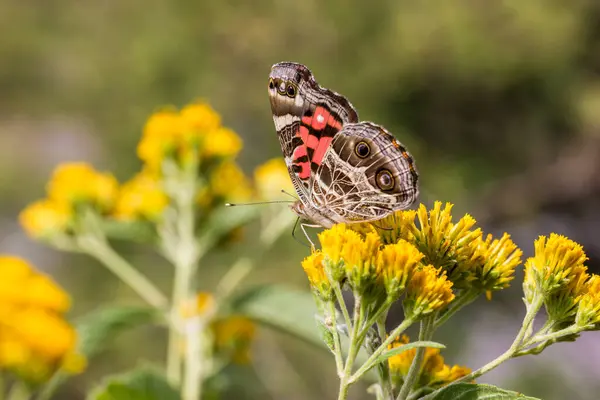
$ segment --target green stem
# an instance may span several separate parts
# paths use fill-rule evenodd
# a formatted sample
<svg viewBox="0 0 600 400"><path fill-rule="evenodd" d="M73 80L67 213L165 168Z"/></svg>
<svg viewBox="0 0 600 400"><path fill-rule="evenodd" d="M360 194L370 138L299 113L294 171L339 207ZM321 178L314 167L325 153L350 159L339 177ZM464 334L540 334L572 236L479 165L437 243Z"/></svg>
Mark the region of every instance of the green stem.
<svg viewBox="0 0 600 400"><path fill-rule="evenodd" d="M382 316L387 316L387 312L389 311L389 308L393 302L391 301L385 301L381 306L377 308L378 310L376 313L369 317L367 321L364 325L363 329L360 334L360 336L363 340L366 335L367 335L370 328L373 324L379 323ZM381 339L385 341L385 334ZM385 323L385 317L384 320ZM385 332L385 326L384 329Z"/></svg>
<svg viewBox="0 0 600 400"><path fill-rule="evenodd" d="M335 305L333 301L328 301L330 317L332 322L331 330L334 342L334 353L336 365L337 374L340 379L342 378L344 369L342 352L341 345L341 341L337 326L336 311Z"/></svg>
<svg viewBox="0 0 600 400"><path fill-rule="evenodd" d="M477 298L480 292L474 290L470 290L451 303L450 306L444 314L440 317L436 319L434 329L438 329L442 325L462 308L471 303Z"/></svg>
<svg viewBox="0 0 600 400"><path fill-rule="evenodd" d="M28 388L21 382L17 381L13 383L13 384L6 398L8 400L30 400L31 394Z"/></svg>
<svg viewBox="0 0 600 400"><path fill-rule="evenodd" d="M187 321L185 332L186 330L185 364L186 368L185 377L182 390L182 399L187 400L200 400L202 396L202 379L207 376L211 366L208 365L212 355L210 353L210 344L212 341L207 332L206 321L200 317L196 317ZM197 380L192 378L197 376Z"/></svg>
<svg viewBox="0 0 600 400"><path fill-rule="evenodd" d="M378 363L379 376L382 393L382 397L386 400L394 400L393 390L388 362ZM377 322L377 328L379 337L382 342L386 339L386 331L385 322L387 314L382 316Z"/></svg>
<svg viewBox="0 0 600 400"><path fill-rule="evenodd" d="M524 318L522 326L515 339L507 351L489 363L475 371L453 382L444 388L458 383L471 381L494 369L501 364L511 358L514 357L521 348L524 340L526 339L526 335L532 325L536 315L543 303L543 296L537 296L528 307L526 315ZM441 389L439 389L421 399L423 400L434 398Z"/></svg>
<svg viewBox="0 0 600 400"><path fill-rule="evenodd" d="M358 293L354 293L355 302L354 309L353 327L350 336L350 345L343 374L340 380L340 386L338 400L346 400L348 395L348 391L351 384L352 384L351 377L353 365L359 350L362 343L358 339L360 328L364 315L364 308L362 304L362 298Z"/></svg>
<svg viewBox="0 0 600 400"><path fill-rule="evenodd" d="M143 299L149 304L155 308L161 310L165 310L168 306L168 300L164 295L146 276L141 273L122 257L103 239L93 236L83 236L78 239L79 248L99 261L107 268L137 293Z"/></svg>
<svg viewBox="0 0 600 400"><path fill-rule="evenodd" d="M379 357L397 337L407 329L414 323L414 319L407 318L396 328L391 332L387 338L373 353L367 360L354 374L350 379L350 383L356 382L358 380L375 365Z"/></svg>
<svg viewBox="0 0 600 400"><path fill-rule="evenodd" d="M420 347L416 349L416 353L396 400L403 400L407 399L414 385L420 374L421 366L426 348ZM435 314L431 316L426 317L422 320L419 335L419 341L430 340L434 332L435 318Z"/></svg>
<svg viewBox="0 0 600 400"><path fill-rule="evenodd" d="M340 307L348 332L350 332L352 328L352 324L346 304L344 300L341 288L339 282L332 282L332 287L334 291L335 296Z"/></svg>
<svg viewBox="0 0 600 400"><path fill-rule="evenodd" d="M36 400L50 400L60 385L65 382L68 376L66 373L58 371L60 372L55 373L53 377L43 386L40 392L36 398Z"/></svg>
<svg viewBox="0 0 600 400"><path fill-rule="evenodd" d="M200 251L195 234L195 221L194 206L195 186L191 180L181 186L174 198L177 211L175 226L175 239L169 241L174 248L166 249L175 268L174 283L171 304L171 320L180 322L179 309L183 302L193 296L192 289L192 282L197 268L197 264ZM182 374L181 333L178 328L177 324L171 324L169 330L167 365L167 377L170 383L176 387L180 385ZM201 390L201 376L196 375L199 369L193 370L186 366L183 387L187 388L195 384ZM184 332L187 344L196 339L191 337L190 330ZM197 400L201 397L183 397L183 400Z"/></svg>
<svg viewBox="0 0 600 400"><path fill-rule="evenodd" d="M537 343L551 341L567 335L575 334L585 330L586 327L582 327L575 325L569 327L552 333L539 335L539 333L534 336L528 341L527 340L526 346L532 345Z"/></svg>

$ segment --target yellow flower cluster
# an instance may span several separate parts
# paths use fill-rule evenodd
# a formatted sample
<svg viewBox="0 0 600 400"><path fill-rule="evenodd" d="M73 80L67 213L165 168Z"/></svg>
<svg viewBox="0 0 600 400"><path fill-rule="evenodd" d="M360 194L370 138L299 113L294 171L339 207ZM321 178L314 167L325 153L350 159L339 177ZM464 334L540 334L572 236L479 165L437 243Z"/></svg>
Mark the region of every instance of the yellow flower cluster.
<svg viewBox="0 0 600 400"><path fill-rule="evenodd" d="M221 117L207 103L197 103L186 106L179 113L175 110L164 110L157 112L150 117L144 129L142 138L138 146L138 155L152 172L162 174L165 160L171 159L182 166L195 166L214 157L233 157L239 152L242 146L241 138L231 130L221 126Z"/></svg>
<svg viewBox="0 0 600 400"><path fill-rule="evenodd" d="M168 205L170 200L163 190L160 180L147 171L142 171L120 187L119 193L113 214L116 219L123 220L129 220L146 219L152 221L159 220L163 212Z"/></svg>
<svg viewBox="0 0 600 400"><path fill-rule="evenodd" d="M598 329L600 320L600 276L588 273L587 268L584 264L588 259L581 245L561 235L552 233L549 237L541 236L535 241L534 247L535 251L534 256L527 260L525 266L525 278L523 284L526 302L531 303L538 299L543 301L550 320L552 320L557 328L575 323L584 330Z"/></svg>
<svg viewBox="0 0 600 400"><path fill-rule="evenodd" d="M441 268L446 274L456 290L494 291L506 288L514 277L514 271L521 262L522 251L515 245L508 234L504 234L501 239L494 239L490 234L484 239L480 228L474 228L476 222L474 218L467 214L454 223L451 212L454 205L437 201L429 211L422 203L417 210L400 211L374 223L366 223L351 225L352 229L362 233L373 231L378 233L383 244L390 244L405 240L416 247L424 256L420 263L424 265L431 265L437 269Z"/></svg>
<svg viewBox="0 0 600 400"><path fill-rule="evenodd" d="M86 163L66 163L60 165L55 169L47 186L47 198L33 203L23 210L20 215L20 221L26 232L33 237L46 237L65 232L70 228L74 217L80 209L88 207L96 210L101 213L107 213L114 207L118 191L118 184L116 180L111 174L98 172Z"/></svg>
<svg viewBox="0 0 600 400"><path fill-rule="evenodd" d="M164 110L154 113L147 121L137 151L144 164L142 171L120 186L112 175L99 172L87 163L63 163L56 168L47 186L47 198L29 205L20 215L20 222L29 235L36 238L50 238L59 234L73 234L82 211L89 207L102 216L110 216L121 221L147 220L158 223L178 191L186 190L181 186L183 181L196 188L197 205L205 211L226 201L244 201L250 198L254 191L251 184L234 159L241 149L242 141L234 131L221 125L221 117L206 103L194 103L180 110ZM270 196L275 186L286 189L291 186L283 160L270 161L256 170L257 185L263 195Z"/></svg>
<svg viewBox="0 0 600 400"><path fill-rule="evenodd" d="M469 368L457 365L451 366L445 364L444 359L440 354L440 349L434 348L426 348L419 376L416 382L415 389L426 388L435 389L446 385L469 374L471 371ZM416 354L416 349L410 349L388 358L388 363L393 380L397 385L401 385L408 372L410 367ZM405 334L400 338L395 340L388 348L392 349L409 343L409 339Z"/></svg>
<svg viewBox="0 0 600 400"><path fill-rule="evenodd" d="M407 311L415 318L441 308L453 300L452 285L442 270L427 266L422 266L421 261L425 256L410 243L402 239L392 244L382 245L379 235L373 231L361 235L344 224L339 224L319 234L321 249L304 260L303 265L313 289L324 300L328 300L331 289L330 277L335 282L347 281L351 288L359 294L376 296L383 293L388 301L395 301L409 288L405 304Z"/></svg>
<svg viewBox="0 0 600 400"><path fill-rule="evenodd" d="M15 372L25 379L37 382L46 380L57 370L61 368L70 372L78 372L84 365L83 359L75 354L76 334L74 329L64 318L64 314L70 306L69 296L49 278L33 269L29 263L17 257L4 255L0 257L0 272L2 276L0 283L0 368Z"/></svg>

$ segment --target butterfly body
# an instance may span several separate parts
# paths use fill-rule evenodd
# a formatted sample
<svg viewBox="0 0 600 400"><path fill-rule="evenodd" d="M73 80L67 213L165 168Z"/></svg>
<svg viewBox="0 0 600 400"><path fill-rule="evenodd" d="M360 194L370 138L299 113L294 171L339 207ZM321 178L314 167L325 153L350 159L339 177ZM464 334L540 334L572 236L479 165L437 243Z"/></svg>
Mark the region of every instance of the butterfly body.
<svg viewBox="0 0 600 400"><path fill-rule="evenodd" d="M287 167L299 198L292 206L292 210L303 219L325 227L330 227L335 224L378 220L397 210L409 207L418 197L418 178L413 159L404 147L388 132L381 126L368 122L359 122L358 115L351 103L344 97L332 91L319 86L309 69L300 64L286 62L273 65L269 79L269 94L275 125Z"/></svg>

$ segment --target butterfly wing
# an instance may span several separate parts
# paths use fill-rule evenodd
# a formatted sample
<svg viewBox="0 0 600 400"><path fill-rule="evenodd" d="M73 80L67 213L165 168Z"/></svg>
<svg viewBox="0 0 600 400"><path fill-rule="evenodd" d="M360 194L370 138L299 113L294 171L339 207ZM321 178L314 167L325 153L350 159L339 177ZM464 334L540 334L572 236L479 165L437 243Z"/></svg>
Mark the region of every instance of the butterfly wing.
<svg viewBox="0 0 600 400"><path fill-rule="evenodd" d="M283 153L292 181L301 201L306 205L312 204L312 195L311 191L316 172L321 165L333 139L345 124L358 122L358 115L348 100L339 94L319 86L309 69L300 64L285 62L276 64L272 68L269 80L269 93L274 122Z"/></svg>
<svg viewBox="0 0 600 400"><path fill-rule="evenodd" d="M346 124L333 138L331 146L324 156L321 164L314 175L311 191L318 208L331 219L337 222L370 221L382 218L394 211L407 208L415 201L418 195L418 176L413 159L404 146L382 127L368 122Z"/></svg>

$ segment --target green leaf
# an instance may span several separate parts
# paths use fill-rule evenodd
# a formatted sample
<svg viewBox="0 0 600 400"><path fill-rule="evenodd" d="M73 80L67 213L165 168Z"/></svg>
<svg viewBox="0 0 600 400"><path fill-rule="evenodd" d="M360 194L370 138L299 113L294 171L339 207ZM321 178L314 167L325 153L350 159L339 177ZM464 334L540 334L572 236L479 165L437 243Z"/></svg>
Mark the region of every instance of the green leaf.
<svg viewBox="0 0 600 400"><path fill-rule="evenodd" d="M504 390L491 385L481 384L475 384L459 383L445 388L432 397L427 397L428 400L511 400L515 399L522 400L541 400L536 398L527 396L516 392Z"/></svg>
<svg viewBox="0 0 600 400"><path fill-rule="evenodd" d="M224 236L236 228L246 224L258 217L260 210L256 207L221 207L211 212L209 217L202 225L200 229L199 242L203 249L208 249L212 247Z"/></svg>
<svg viewBox="0 0 600 400"><path fill-rule="evenodd" d="M380 363L386 360L391 357L411 349L419 347L424 347L437 348L442 349L446 347L442 344L436 342L430 341L418 341L406 344L396 347L381 354L377 359L374 364Z"/></svg>
<svg viewBox="0 0 600 400"><path fill-rule="evenodd" d="M158 312L154 309L141 307L116 307L112 308L102 308L94 311L81 318L76 324L79 337L79 351L84 355L89 358L103 351L111 340L124 331L143 325L156 322L160 316Z"/></svg>
<svg viewBox="0 0 600 400"><path fill-rule="evenodd" d="M147 367L144 367L125 374L108 378L103 384L88 395L87 400L180 400L181 398L178 392L168 384L164 376L155 369Z"/></svg>
<svg viewBox="0 0 600 400"><path fill-rule="evenodd" d="M233 299L233 310L258 322L289 333L310 343L325 347L314 319L317 309L311 293L294 290L280 285L266 285L255 287Z"/></svg>
<svg viewBox="0 0 600 400"><path fill-rule="evenodd" d="M157 236L154 225L152 223L145 221L120 221L112 219L102 219L100 223L103 231L107 237L119 240L125 240L140 243L146 243L155 240Z"/></svg>

